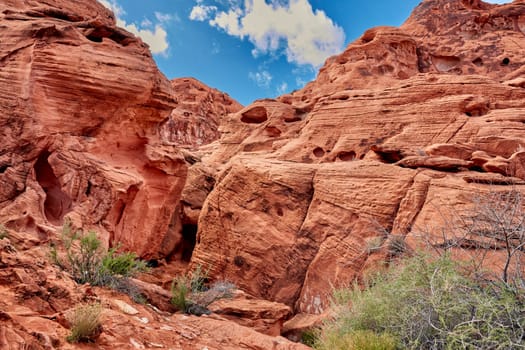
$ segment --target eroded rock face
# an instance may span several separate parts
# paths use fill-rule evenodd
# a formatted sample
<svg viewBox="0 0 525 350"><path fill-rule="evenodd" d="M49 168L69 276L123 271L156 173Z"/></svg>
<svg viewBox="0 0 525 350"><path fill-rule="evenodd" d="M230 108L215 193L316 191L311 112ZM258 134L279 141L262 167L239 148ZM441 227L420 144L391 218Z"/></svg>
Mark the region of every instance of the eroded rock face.
<svg viewBox="0 0 525 350"><path fill-rule="evenodd" d="M243 106L224 93L209 87L195 79L191 78L179 78L171 81L174 95L177 97L178 105L172 112L170 117L163 125L161 129L161 134L164 140L182 147L193 148L208 144L218 139L220 135L218 129L221 119L231 113L239 111Z"/></svg>
<svg viewBox="0 0 525 350"><path fill-rule="evenodd" d="M266 349L299 350L310 349L304 345L293 343L279 335L282 319L291 311L288 306L262 301L255 304L246 299L215 306L224 313L237 313L236 322L230 321L228 315L213 314L206 317L200 317L172 313L159 310L169 310L169 292L157 286L136 281L138 289L149 301L160 308L135 303L126 295L107 288L92 287L88 285L79 286L49 261L47 247L29 245L24 233L8 230L6 238L0 239L0 292L2 296L0 303L0 349L15 350L28 348L41 350L48 349L81 349L83 344L72 344L66 341L71 327L65 316L72 309L82 304L100 303L102 310L102 330L94 344L84 346L94 348L143 349L147 348L212 349ZM272 336L259 333L253 328L265 331Z"/></svg>
<svg viewBox="0 0 525 350"><path fill-rule="evenodd" d="M30 2L9 0L0 5L1 46L0 51L0 120L2 139L0 150L0 219L6 226L43 239L69 217L76 227L96 229L107 241L122 243L124 248L132 250L145 257L156 257L168 254L175 246L178 239L174 225L175 212L185 179L187 166L180 152L172 146L163 144L159 134L159 127L176 105L171 85L157 69L146 45L129 33L116 27L113 14L94 0L78 3L63 1Z"/></svg>
<svg viewBox="0 0 525 350"><path fill-rule="evenodd" d="M168 82L157 69L146 45L130 34L116 27L113 15L95 0L79 2L53 0L39 1L7 1L0 3L0 136L0 230L0 349L76 349L79 345L65 342L70 326L63 315L81 303L101 302L104 315L103 326L94 346L98 348L112 347L123 349L174 347L184 349L307 349L278 336L283 322L290 312L289 306L261 301L260 305L241 305L248 326L257 327L273 336L265 335L216 315L200 318L171 313L170 291L143 281L134 281L135 286L155 307L134 304L128 297L115 291L76 284L67 274L50 263L48 242L57 243L57 234L65 220L71 220L74 228L95 229L108 244L122 244L122 249L135 251L144 258L154 259L185 251L186 221L181 220L181 198L187 199L188 208L201 206L210 188L182 191L188 172L188 164L196 161L193 154L177 146L191 147L211 141L216 137L217 118L241 107L226 96L192 80ZM184 136L175 142L167 138L164 128L174 110L186 109L196 113L195 124L178 125L169 131ZM203 167L202 173L192 172L191 176L207 181L209 172Z"/></svg>
<svg viewBox="0 0 525 350"><path fill-rule="evenodd" d="M499 6L473 1L425 0L401 28L381 27L369 30L343 53L328 60L316 79L301 90L274 100L261 100L226 118L220 129L223 133L217 149L202 162L216 170L215 186L202 206L198 224L197 244L192 257L193 265L209 266L213 277L230 279L250 294L291 305L296 312L321 314L327 309L331 287L348 284L396 255L430 241L438 245L450 239L440 229L447 223L437 218L467 214L475 196L492 191L501 192L516 190L525 193L523 164L525 105L524 75L525 39L523 28L525 5L522 0Z"/></svg>

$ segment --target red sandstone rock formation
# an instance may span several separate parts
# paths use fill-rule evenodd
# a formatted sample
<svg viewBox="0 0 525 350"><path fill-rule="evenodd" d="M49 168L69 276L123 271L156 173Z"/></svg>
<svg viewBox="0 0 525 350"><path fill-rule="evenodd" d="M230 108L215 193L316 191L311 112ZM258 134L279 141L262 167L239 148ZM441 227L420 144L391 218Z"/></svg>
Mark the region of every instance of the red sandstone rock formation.
<svg viewBox="0 0 525 350"><path fill-rule="evenodd" d="M193 146L210 142L217 138L217 125L221 116L242 108L237 102L193 79L177 79L170 84L157 69L146 45L131 34L116 27L113 14L95 1L88 1L81 6L66 1L26 2L10 0L0 4L2 26L0 56L0 124L2 132L0 151L0 221L10 227L46 241L67 217L77 226L96 230L111 244L118 243L146 258L161 258L169 254L181 244L181 227L178 220L179 202L187 171L185 156L176 146Z"/></svg>
<svg viewBox="0 0 525 350"><path fill-rule="evenodd" d="M524 138L525 104L525 2L496 6L477 1L425 0L401 28L379 27L370 30L338 56L328 59L317 79L301 90L274 100L261 100L243 109L233 101L189 78L169 83L156 68L144 43L116 26L113 15L95 1L71 2L57 0L35 1L8 0L0 3L0 123L3 143L0 147L0 221L9 228L9 239L0 240L0 348L74 348L64 342L63 312L82 300L102 300L108 318L97 344L125 349L172 344L185 349L204 348L302 349L301 345L261 334L234 322L275 335L289 312L319 314L326 311L332 286L348 284L397 253L421 245L421 237L438 244L448 242L439 229L451 211L468 214L474 196L480 193L513 189L525 193ZM170 292L145 282L137 282L157 309L134 305L137 313L121 302L132 303L115 292L77 285L48 264L44 244L53 238L65 218L70 218L77 227L96 229L110 243L118 242L148 258L169 257L209 269L212 278L230 280L255 298L216 304L213 309L226 315L198 318L164 313ZM319 321L318 316L298 315L284 327L291 336ZM192 148L215 140L220 119L222 135L220 141L193 152L178 147ZM141 278L167 284L161 269L157 276ZM497 264L498 252L489 258Z"/></svg>
<svg viewBox="0 0 525 350"><path fill-rule="evenodd" d="M93 288L88 285L78 286L65 273L50 265L46 246L34 246L39 242L28 243L24 234L9 230L9 238L0 239L0 337L0 346L1 350L35 349L39 350L50 349L108 348L121 349L167 348L189 349L254 349L303 350L309 347L293 343L282 337L265 335L250 328L239 325L217 314L204 317L189 316L162 311L150 305L136 304L126 295L104 288ZM65 340L70 331L64 313L82 303L101 303L103 310L103 330L96 343L91 345L71 344ZM258 326L264 327L264 315L270 324L279 320L268 320L272 317L280 317L290 310L285 306L275 304L268 306L263 303L258 307L261 314ZM258 312L253 306L237 305L232 301L230 307L248 313ZM154 294L161 294L166 291L154 291L156 286L143 283L141 287ZM158 306L169 305L164 300L152 298L153 303L162 300L163 304ZM265 305L270 313L266 314L262 310Z"/></svg>
<svg viewBox="0 0 525 350"><path fill-rule="evenodd" d="M195 79L191 78L179 78L171 81L174 96L176 96L178 103L177 107L173 110L169 119L163 126L161 130L164 139L179 146L192 148L210 143L218 139L220 135L218 129L221 119L231 113L239 111L243 107L239 103L231 98L226 94L215 89L212 89Z"/></svg>
<svg viewBox="0 0 525 350"><path fill-rule="evenodd" d="M69 218L75 227L97 230L108 244L119 244L147 258L163 257L184 247L179 216L179 204L189 162L193 162L193 154L179 150L175 145L192 146L214 140L218 119L224 114L239 109L239 105L228 97L193 80L174 81L172 86L157 69L146 45L129 33L116 27L113 14L93 0L78 3L58 0L30 1L7 0L0 4L0 127L2 138L0 149L0 223L7 228L7 237L0 240L0 349L71 349L79 347L64 340L69 331L63 314L80 302L99 301L104 307L103 331L95 346L128 349L173 346L184 349L206 348L215 349L302 349L306 348L277 336L290 310L286 305L262 301L256 306L241 302L216 307L226 316L190 317L158 310L170 310L169 291L145 282L136 282L155 307L135 305L123 294L103 289L76 285L68 275L50 264L48 243L54 242L63 222ZM181 116L177 121L186 134L179 140L163 128L174 109L191 111L195 126L186 125ZM242 310L235 320L274 335L267 336L228 320L229 310Z"/></svg>
<svg viewBox="0 0 525 350"><path fill-rule="evenodd" d="M113 242L118 242L144 256L155 257L168 254L176 245L176 234L173 222L174 213L185 179L186 165L180 152L171 146L162 144L159 135L159 125L176 105L170 84L157 69L146 45L129 33L116 27L113 14L95 1L86 1L81 5L66 1L27 2L8 0L0 5L2 33L0 84L0 124L2 128L0 218L6 226L46 241L55 227L61 225L66 216L77 226L95 229Z"/></svg>
<svg viewBox="0 0 525 350"><path fill-rule="evenodd" d="M202 160L205 165L217 169L216 184L202 205L192 263L211 267L212 276L229 279L251 294L290 305L296 312L321 313L325 311L332 286L346 285L401 249L415 248L423 240L437 242L447 241L440 230L447 215L467 213L474 196L491 191L515 189L525 193L523 164L525 105L525 4L522 0L499 6L486 4L480 1L425 0L401 28L380 27L369 30L340 55L328 59L317 78L301 90L274 100L261 100L226 118L221 128L224 133L215 152Z"/></svg>

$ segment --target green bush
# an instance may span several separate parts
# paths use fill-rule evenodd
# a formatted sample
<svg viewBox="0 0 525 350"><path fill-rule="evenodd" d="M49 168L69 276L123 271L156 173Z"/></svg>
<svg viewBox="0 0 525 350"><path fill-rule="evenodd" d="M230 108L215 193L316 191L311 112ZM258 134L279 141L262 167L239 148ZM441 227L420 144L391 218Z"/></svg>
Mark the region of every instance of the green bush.
<svg viewBox="0 0 525 350"><path fill-rule="evenodd" d="M171 289L172 293L171 303L179 310L187 313L189 309L195 303L189 300L190 295L196 295L205 290L205 283L208 278L206 273L203 272L201 266L197 266L195 270L185 275L179 275L173 280Z"/></svg>
<svg viewBox="0 0 525 350"><path fill-rule="evenodd" d="M189 306L190 306L190 302L188 298L188 294L190 290L188 277L184 275L178 276L172 281L171 291L172 295L171 302L177 309L181 311L186 312Z"/></svg>
<svg viewBox="0 0 525 350"><path fill-rule="evenodd" d="M95 232L92 231L87 234L82 236L77 236L73 241L78 239L79 244L79 248L78 252L73 250L70 244L67 252L67 256L71 274L76 281L81 284L88 283L95 285L100 285L103 270L101 267L102 258L101 243L98 239Z"/></svg>
<svg viewBox="0 0 525 350"><path fill-rule="evenodd" d="M75 308L68 313L66 313L66 318L70 324L71 332L67 339L70 342L93 342L100 334L102 325L101 320L102 306L98 303L81 305Z"/></svg>
<svg viewBox="0 0 525 350"><path fill-rule="evenodd" d="M101 263L103 272L112 275L117 275L125 277L132 277L139 273L147 270L147 266L146 262L139 260L134 252L129 252L117 253L118 248L111 248L103 257Z"/></svg>
<svg viewBox="0 0 525 350"><path fill-rule="evenodd" d="M146 263L137 259L136 254L128 252L117 253L118 247L109 249L109 251L105 252L100 241L95 232L90 232L86 234L80 231L72 232L70 223L66 222L64 225L61 239L65 249L65 258L58 253L56 246L52 246L50 252L50 256L53 262L60 267L70 273L75 281L82 284L89 283L94 286L106 286L130 295L134 301L143 301L143 298L129 279L139 273L147 270Z"/></svg>
<svg viewBox="0 0 525 350"><path fill-rule="evenodd" d="M335 303L337 314L334 320L326 323L323 327L316 345L317 349L351 349L350 345L358 339L358 335L368 334L365 338L376 341L378 345L372 349L469 349L518 349L525 340L523 329L525 322L525 309L522 297L508 290L504 284L496 282L490 283L475 279L466 273L462 267L446 254L436 259L421 255L401 261L399 265L391 269L386 273L373 277L364 290L355 284L349 291L336 293L338 299Z"/></svg>

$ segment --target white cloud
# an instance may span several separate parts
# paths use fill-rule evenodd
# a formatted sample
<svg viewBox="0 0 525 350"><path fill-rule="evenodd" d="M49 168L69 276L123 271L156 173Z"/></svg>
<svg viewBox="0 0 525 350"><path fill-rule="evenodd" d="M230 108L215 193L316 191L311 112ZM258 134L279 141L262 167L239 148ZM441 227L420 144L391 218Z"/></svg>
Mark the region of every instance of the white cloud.
<svg viewBox="0 0 525 350"><path fill-rule="evenodd" d="M193 7L191 12L189 16L189 19L197 21L204 21L208 19L211 13L217 11L217 7L213 6L199 5L197 5Z"/></svg>
<svg viewBox="0 0 525 350"><path fill-rule="evenodd" d="M204 15L197 18L197 13L202 15L202 1L191 10L200 11L193 15L198 20L209 20L209 25L222 29L228 34L242 39L247 38L255 47L252 53L256 56L263 54L272 54L284 52L289 62L317 67L321 66L327 57L341 52L344 48L345 36L343 29L337 25L321 10L314 10L308 0L272 0L269 4L264 0L244 0L244 5L240 6L239 1L229 0L230 8L226 11L210 10Z"/></svg>
<svg viewBox="0 0 525 350"><path fill-rule="evenodd" d="M124 14L125 12L122 7L117 4L116 0L99 0L99 2L109 9L112 10L116 17L118 18Z"/></svg>
<svg viewBox="0 0 525 350"><path fill-rule="evenodd" d="M171 14L158 12L155 12L154 14L158 22L163 23L168 23L173 21L178 22L180 22L180 18L175 14Z"/></svg>
<svg viewBox="0 0 525 350"><path fill-rule="evenodd" d="M152 53L157 54L167 55L167 51L169 47L168 36L163 24L170 21L174 18L172 15L156 12L155 15L158 23L154 25L154 29L149 29L153 27L153 23L148 19L143 20L140 24L132 23L128 24L122 17L125 13L122 7L118 4L116 0L99 0L103 5L112 10L117 18L117 26L121 27L141 38L144 42L148 44Z"/></svg>
<svg viewBox="0 0 525 350"><path fill-rule="evenodd" d="M488 3L499 4L511 3L514 1L510 0L483 0Z"/></svg>
<svg viewBox="0 0 525 350"><path fill-rule="evenodd" d="M255 82L259 87L267 89L270 87L271 82L273 78L271 74L267 71L263 70L255 73L251 72L249 74L249 78Z"/></svg>
<svg viewBox="0 0 525 350"><path fill-rule="evenodd" d="M161 25L157 24L153 30L138 27L135 23L127 24L124 20L117 20L117 25L124 28L128 31L141 38L144 42L148 44L150 48L150 51L154 54L166 54L167 50L169 46L167 38L167 32Z"/></svg>

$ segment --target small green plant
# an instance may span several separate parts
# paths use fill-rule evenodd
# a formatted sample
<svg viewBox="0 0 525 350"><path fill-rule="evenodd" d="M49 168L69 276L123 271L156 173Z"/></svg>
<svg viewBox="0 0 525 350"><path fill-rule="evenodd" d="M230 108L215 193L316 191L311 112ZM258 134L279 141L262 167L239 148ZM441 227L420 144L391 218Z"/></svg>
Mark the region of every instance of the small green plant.
<svg viewBox="0 0 525 350"><path fill-rule="evenodd" d="M138 273L143 272L147 270L147 265L145 261L139 260L135 253L129 252L117 253L117 250L121 247L115 247L110 249L103 257L101 263L103 272L112 275L117 275L125 277L133 277Z"/></svg>
<svg viewBox="0 0 525 350"><path fill-rule="evenodd" d="M318 332L315 330L305 330L301 335L301 343L306 345L312 347L314 346L317 340L318 336Z"/></svg>
<svg viewBox="0 0 525 350"><path fill-rule="evenodd" d="M214 282L209 288L206 283L208 279L207 274L203 272L201 267L197 266L195 270L185 275L179 275L173 280L171 290L172 294L171 303L179 310L183 312L198 315L207 314L211 312L206 307L216 300L231 297L236 285L229 282L223 281Z"/></svg>
<svg viewBox="0 0 525 350"><path fill-rule="evenodd" d="M171 302L177 309L181 311L186 312L190 305L190 301L188 299L188 294L190 290L188 277L184 275L178 276L172 281L171 291L172 295Z"/></svg>
<svg viewBox="0 0 525 350"><path fill-rule="evenodd" d="M81 231L73 232L70 224L67 220L64 225L61 239L65 249L65 258L61 258L56 247L51 245L50 254L51 261L64 270L70 272L74 280L78 283L89 283L95 286L106 286L127 294L134 300L140 302L144 300L143 296L139 292L137 287L133 285L129 278L147 270L147 266L145 262L138 259L134 253L127 252L121 253L117 253L118 247L114 247L105 252L100 241L95 232L89 232L85 234Z"/></svg>
<svg viewBox="0 0 525 350"><path fill-rule="evenodd" d="M93 342L100 334L102 330L102 321L101 317L102 313L102 307L98 302L93 304L88 304L80 305L76 307L68 313L66 313L66 318L70 324L71 328L71 332L67 339L68 342Z"/></svg>

